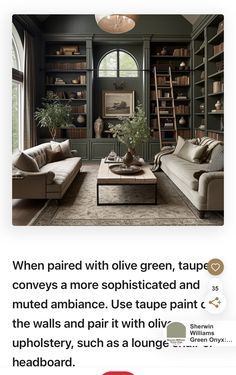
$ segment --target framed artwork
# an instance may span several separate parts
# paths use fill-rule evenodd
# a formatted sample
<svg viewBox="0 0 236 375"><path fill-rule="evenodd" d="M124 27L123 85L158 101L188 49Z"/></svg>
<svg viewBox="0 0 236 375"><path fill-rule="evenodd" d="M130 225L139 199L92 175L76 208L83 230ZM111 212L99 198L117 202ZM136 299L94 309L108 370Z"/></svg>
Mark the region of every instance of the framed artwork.
<svg viewBox="0 0 236 375"><path fill-rule="evenodd" d="M103 117L107 118L128 117L132 116L134 112L134 91L130 90L131 91L127 91L121 90L123 91L103 91Z"/></svg>

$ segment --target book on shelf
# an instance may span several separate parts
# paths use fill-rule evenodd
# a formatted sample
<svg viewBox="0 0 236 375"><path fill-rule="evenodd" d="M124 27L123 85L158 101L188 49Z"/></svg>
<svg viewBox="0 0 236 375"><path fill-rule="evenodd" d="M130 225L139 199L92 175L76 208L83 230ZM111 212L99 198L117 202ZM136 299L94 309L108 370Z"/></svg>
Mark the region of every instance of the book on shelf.
<svg viewBox="0 0 236 375"><path fill-rule="evenodd" d="M46 65L46 69L49 70L64 70L68 71L73 70L77 70L86 69L86 62L68 63L62 63L54 62L52 63L47 63Z"/></svg>
<svg viewBox="0 0 236 375"><path fill-rule="evenodd" d="M86 83L86 75L80 75L79 80L80 78L80 84L85 85Z"/></svg>
<svg viewBox="0 0 236 375"><path fill-rule="evenodd" d="M176 114L187 114L191 111L189 111L189 106L187 105L177 105L179 106L175 106L175 110Z"/></svg>
<svg viewBox="0 0 236 375"><path fill-rule="evenodd" d="M177 77L176 76L172 82L178 85L189 85L190 81L189 76L183 75L184 76Z"/></svg>
<svg viewBox="0 0 236 375"><path fill-rule="evenodd" d="M217 54L223 51L224 49L224 42L221 43L217 45L214 45L213 48L213 55Z"/></svg>
<svg viewBox="0 0 236 375"><path fill-rule="evenodd" d="M161 110L159 111L160 115L169 114L169 111L167 110Z"/></svg>
<svg viewBox="0 0 236 375"><path fill-rule="evenodd" d="M164 123L164 128L173 128L174 126L174 124L172 123Z"/></svg>
<svg viewBox="0 0 236 375"><path fill-rule="evenodd" d="M173 51L173 56L182 57L186 57L190 54L189 53L187 48L175 48Z"/></svg>

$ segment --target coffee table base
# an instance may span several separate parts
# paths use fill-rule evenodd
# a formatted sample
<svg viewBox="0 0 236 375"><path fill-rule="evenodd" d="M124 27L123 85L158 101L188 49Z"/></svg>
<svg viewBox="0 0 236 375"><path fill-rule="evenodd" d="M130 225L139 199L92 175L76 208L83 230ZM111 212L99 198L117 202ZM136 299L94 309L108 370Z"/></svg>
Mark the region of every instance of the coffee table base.
<svg viewBox="0 0 236 375"><path fill-rule="evenodd" d="M101 184L97 183L97 206L108 205L114 205L112 206L119 205L152 205L157 204L157 183L153 184L131 184L133 183L126 184L122 183L122 184L117 183ZM108 203L110 202L105 203L101 203L99 200L99 187L102 186L141 186L139 187L146 186L153 186L154 188L154 202L147 202L149 203L142 202L136 203L130 202L132 203L125 202L127 203Z"/></svg>

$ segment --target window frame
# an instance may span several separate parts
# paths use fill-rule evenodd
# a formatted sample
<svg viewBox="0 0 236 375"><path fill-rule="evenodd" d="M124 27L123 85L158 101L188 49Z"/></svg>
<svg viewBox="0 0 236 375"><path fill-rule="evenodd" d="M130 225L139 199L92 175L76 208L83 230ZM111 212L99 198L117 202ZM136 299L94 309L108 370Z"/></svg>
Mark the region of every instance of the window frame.
<svg viewBox="0 0 236 375"><path fill-rule="evenodd" d="M24 52L23 45L17 30L13 23L12 26L12 43L14 47L16 55L17 63L19 69L13 68L12 66L12 85L13 83L18 85L17 93L18 119L18 149L23 149L23 79L24 75L23 70L23 66ZM12 134L12 147L13 145L13 132ZM12 148L12 152L16 151L17 150ZM13 131L13 122L12 124L12 133ZM13 107L12 105L12 109L13 111ZM13 120L13 115L12 118Z"/></svg>
<svg viewBox="0 0 236 375"><path fill-rule="evenodd" d="M129 52L126 50L119 48L114 49L110 50L103 55L100 59L98 63L97 76L99 78L139 78L139 65L136 58ZM100 66L104 58L115 51L116 53L117 70L108 69L104 70L105 69L100 69ZM136 65L136 69L135 70L123 69L121 70L120 67L120 52L122 52L128 55L132 58L132 59ZM111 71L115 71L117 75L113 76L108 76L104 77L100 76L100 71L107 71L107 72ZM136 74L138 75L134 77L126 76L120 76L120 72L122 72L122 71L124 72L126 71L130 71L138 73Z"/></svg>

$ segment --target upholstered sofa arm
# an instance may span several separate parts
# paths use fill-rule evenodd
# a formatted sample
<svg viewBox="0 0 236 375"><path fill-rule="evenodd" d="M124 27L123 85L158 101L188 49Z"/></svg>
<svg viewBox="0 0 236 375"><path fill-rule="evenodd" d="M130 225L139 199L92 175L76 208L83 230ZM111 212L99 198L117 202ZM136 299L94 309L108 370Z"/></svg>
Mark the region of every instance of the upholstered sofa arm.
<svg viewBox="0 0 236 375"><path fill-rule="evenodd" d="M45 199L47 195L47 185L52 184L55 176L54 172L50 171L46 172L28 172L20 171L12 175L12 188L13 198L15 199L19 198L20 199L26 198L27 199L32 198L36 198Z"/></svg>
<svg viewBox="0 0 236 375"><path fill-rule="evenodd" d="M216 172L210 172L204 173L200 176L199 181L199 195L205 197L207 202L207 210L210 210L214 208L216 210L223 210L224 204L224 173L223 171L220 171Z"/></svg>
<svg viewBox="0 0 236 375"><path fill-rule="evenodd" d="M73 157L79 157L80 156L78 150L73 150L75 149L71 150L70 149L72 156Z"/></svg>
<svg viewBox="0 0 236 375"><path fill-rule="evenodd" d="M55 174L53 171L41 172L30 172L22 171L18 170L18 172L14 173L12 177L14 181L15 180L21 180L26 179L31 180L36 179L39 183L39 181L43 181L47 184L52 184L54 180Z"/></svg>

